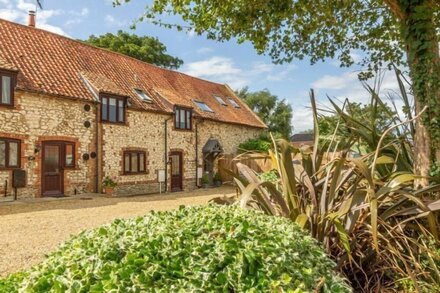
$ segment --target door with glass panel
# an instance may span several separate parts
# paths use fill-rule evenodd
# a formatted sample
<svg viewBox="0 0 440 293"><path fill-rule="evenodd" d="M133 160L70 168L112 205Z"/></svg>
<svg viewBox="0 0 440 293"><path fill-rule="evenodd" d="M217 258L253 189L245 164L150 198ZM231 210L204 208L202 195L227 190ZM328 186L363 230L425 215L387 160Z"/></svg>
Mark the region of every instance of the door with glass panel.
<svg viewBox="0 0 440 293"><path fill-rule="evenodd" d="M171 191L181 191L183 188L183 179L182 156L182 152L171 152L170 154L171 176Z"/></svg>
<svg viewBox="0 0 440 293"><path fill-rule="evenodd" d="M75 163L74 160L74 144L70 142L43 142L42 163L42 196L62 196L64 193L64 173L66 168L73 168Z"/></svg>

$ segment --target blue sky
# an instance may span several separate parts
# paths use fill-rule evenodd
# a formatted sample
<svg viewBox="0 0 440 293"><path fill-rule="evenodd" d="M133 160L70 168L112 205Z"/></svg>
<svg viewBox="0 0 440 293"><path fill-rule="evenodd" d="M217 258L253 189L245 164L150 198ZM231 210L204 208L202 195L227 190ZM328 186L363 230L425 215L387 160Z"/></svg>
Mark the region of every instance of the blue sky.
<svg viewBox="0 0 440 293"><path fill-rule="evenodd" d="M92 34L97 35L120 30L130 31L139 35L147 35L157 37L166 45L169 53L184 60L184 64L179 70L189 74L217 82L226 83L236 90L246 85L253 91L266 88L278 96L287 100L294 110L293 126L295 132L312 128L312 119L309 107L308 90L313 87L316 91L319 104L323 107L328 105L326 94L340 99L348 97L353 101L368 102L368 98L365 91L357 80L356 67L345 69L339 68L337 61L331 60L311 66L307 60L302 61L296 60L289 64L279 65L272 64L269 57L256 54L254 49L249 43L239 44L233 41L221 43L206 39L204 36L197 36L190 33L161 28L146 22L138 24L135 31L130 30L130 25L142 12L147 0L133 0L127 4L114 8L111 0L79 0L73 1L43 0L44 9L37 14L37 27L44 29L76 39L85 39ZM35 0L0 0L0 18L25 24L27 20L27 11L35 8ZM396 85L391 75L387 75L381 88L385 90L396 90ZM352 52L353 59L359 58L358 53Z"/></svg>

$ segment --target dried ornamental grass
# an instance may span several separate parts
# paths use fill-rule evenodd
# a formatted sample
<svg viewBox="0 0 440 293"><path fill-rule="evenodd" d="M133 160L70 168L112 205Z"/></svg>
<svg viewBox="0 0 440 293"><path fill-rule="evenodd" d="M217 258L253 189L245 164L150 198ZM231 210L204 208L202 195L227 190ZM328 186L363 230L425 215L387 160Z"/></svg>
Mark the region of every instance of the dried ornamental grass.
<svg viewBox="0 0 440 293"><path fill-rule="evenodd" d="M45 261L28 272L11 276L5 280L0 280L0 290L38 292L62 292L70 288L70 292L150 292L205 292L209 291L240 292L310 292L317 290L324 292L351 292L350 288L333 270L335 265L325 254L316 241L287 219L267 216L257 211L241 209L235 206L226 207L211 205L203 207L183 208L174 211L150 213L144 217L128 220L118 220L94 230L83 232L63 245Z"/></svg>

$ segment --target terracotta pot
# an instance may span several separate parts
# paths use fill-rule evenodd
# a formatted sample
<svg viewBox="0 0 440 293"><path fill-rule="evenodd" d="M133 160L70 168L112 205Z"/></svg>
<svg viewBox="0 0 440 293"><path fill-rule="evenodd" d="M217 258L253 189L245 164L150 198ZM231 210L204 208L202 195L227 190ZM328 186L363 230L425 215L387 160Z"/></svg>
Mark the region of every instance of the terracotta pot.
<svg viewBox="0 0 440 293"><path fill-rule="evenodd" d="M104 187L104 193L108 196L113 196L114 187Z"/></svg>

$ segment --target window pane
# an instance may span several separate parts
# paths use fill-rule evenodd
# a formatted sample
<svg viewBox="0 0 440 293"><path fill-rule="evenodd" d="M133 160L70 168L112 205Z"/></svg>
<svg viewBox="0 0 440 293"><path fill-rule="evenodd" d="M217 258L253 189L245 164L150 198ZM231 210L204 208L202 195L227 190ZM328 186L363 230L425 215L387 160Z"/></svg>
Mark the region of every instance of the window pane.
<svg viewBox="0 0 440 293"><path fill-rule="evenodd" d="M6 151L6 143L4 141L0 141L0 167L5 167Z"/></svg>
<svg viewBox="0 0 440 293"><path fill-rule="evenodd" d="M11 104L11 77L7 76L2 76L2 92L1 103L4 104Z"/></svg>
<svg viewBox="0 0 440 293"><path fill-rule="evenodd" d="M176 128L180 128L180 122L179 124L180 118L179 116L180 112L177 108L177 110L175 110L175 122Z"/></svg>
<svg viewBox="0 0 440 293"><path fill-rule="evenodd" d="M69 144L67 144L65 153L66 151L65 157L66 155L65 161L65 165L68 166L74 166L74 149L73 145Z"/></svg>
<svg viewBox="0 0 440 293"><path fill-rule="evenodd" d="M124 171L126 172L130 172L130 154L126 153L124 156Z"/></svg>
<svg viewBox="0 0 440 293"><path fill-rule="evenodd" d="M172 155L171 158L171 171L172 175L176 175L174 176L180 175L180 156L176 155Z"/></svg>
<svg viewBox="0 0 440 293"><path fill-rule="evenodd" d="M108 120L112 122L116 122L116 114L117 109L116 105L117 101L115 98L109 98L109 118Z"/></svg>
<svg viewBox="0 0 440 293"><path fill-rule="evenodd" d="M122 100L118 100L118 109L119 113L118 120L120 122L124 122L124 101Z"/></svg>
<svg viewBox="0 0 440 293"><path fill-rule="evenodd" d="M186 111L182 109L180 111L180 128L185 129L186 127L185 128L185 123Z"/></svg>
<svg viewBox="0 0 440 293"><path fill-rule="evenodd" d="M145 157L144 153L139 153L139 170L140 172L144 172L145 170Z"/></svg>
<svg viewBox="0 0 440 293"><path fill-rule="evenodd" d="M136 153L132 153L131 156L131 172L138 172L138 157Z"/></svg>
<svg viewBox="0 0 440 293"><path fill-rule="evenodd" d="M18 143L16 142L9 142L9 166L13 167L17 167L18 165L18 155L19 157L18 150Z"/></svg>
<svg viewBox="0 0 440 293"><path fill-rule="evenodd" d="M187 116L185 117L187 118L186 123L186 127L187 129L191 129L191 111L186 111Z"/></svg>
<svg viewBox="0 0 440 293"><path fill-rule="evenodd" d="M108 107L107 109L108 99L106 98L102 98L102 118L103 120L107 120L108 118Z"/></svg>

